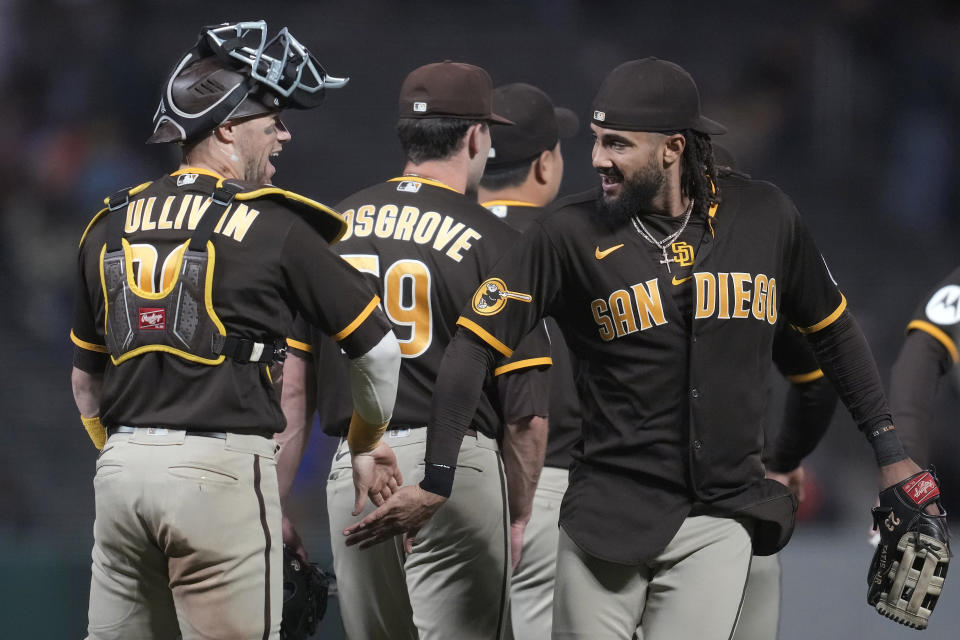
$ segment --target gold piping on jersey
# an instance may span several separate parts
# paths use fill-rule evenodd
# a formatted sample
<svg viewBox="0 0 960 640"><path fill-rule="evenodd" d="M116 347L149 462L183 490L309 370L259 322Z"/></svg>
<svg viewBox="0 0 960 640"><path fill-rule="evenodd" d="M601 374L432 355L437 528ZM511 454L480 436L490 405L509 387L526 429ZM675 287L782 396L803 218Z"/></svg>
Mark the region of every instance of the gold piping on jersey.
<svg viewBox="0 0 960 640"><path fill-rule="evenodd" d="M533 358L521 360L514 362L495 368L494 372L494 376L498 376L516 370L526 368L544 366L552 366L553 362L551 357L538 357L537 358Z"/></svg>
<svg viewBox="0 0 960 640"><path fill-rule="evenodd" d="M344 339L353 333L366 319L381 302L380 297L375 295L373 298L359 315L341 331L331 337L333 340L338 342Z"/></svg>
<svg viewBox="0 0 960 640"><path fill-rule="evenodd" d="M514 351L511 349L473 321L460 315L456 324L469 330L475 334L481 339L506 357L511 357Z"/></svg>
<svg viewBox="0 0 960 640"><path fill-rule="evenodd" d="M387 182L415 182L445 189L462 195L463 193L444 183L437 180L416 176L408 175L406 176L402 176L389 179Z"/></svg>
<svg viewBox="0 0 960 640"><path fill-rule="evenodd" d="M334 244L340 240L347 231L348 225L343 215L328 206L296 193L275 187L264 187L252 191L239 193L235 196L235 200L243 201L259 198L270 195L279 195L290 201L302 204L327 215L339 224L335 233L318 229L330 245Z"/></svg>
<svg viewBox="0 0 960 640"><path fill-rule="evenodd" d="M937 340L946 348L950 355L954 364L960 363L960 353L955 343L948 334L935 325L924 320L913 320L907 326L906 330L908 333L912 330L920 330L930 335Z"/></svg>
<svg viewBox="0 0 960 640"><path fill-rule="evenodd" d="M329 244L334 244L340 240L348 230L348 224L343 215L328 206L296 193L271 186L267 186L246 192L238 193L234 199L239 201L252 200L266 196L277 195L297 204L305 205L314 211L318 211L325 214L325 218L332 218L336 224L333 228L327 229L325 224L315 227ZM187 174L201 174L217 179L217 186L222 187L226 179L212 171L197 167L190 167L175 171L169 176L177 176ZM109 210L105 207L96 213L87 226L81 238L78 246L82 246L83 242L92 226ZM127 195L131 198L150 186L153 182L145 182L129 190ZM226 211L215 229L215 233L220 233L226 218ZM205 207L210 201L209 196L196 196L205 200ZM231 216L231 222L241 222L235 219ZM242 241L242 234L235 240ZM105 204L109 202L109 197L104 199ZM253 217L248 221L252 223ZM309 224L309 219L305 218Z"/></svg>
<svg viewBox="0 0 960 640"><path fill-rule="evenodd" d="M309 353L313 353L312 345L290 338L286 338L286 342L288 346L303 352Z"/></svg>
<svg viewBox="0 0 960 640"><path fill-rule="evenodd" d="M71 328L70 335L71 341L77 346L84 349L100 353L108 353L108 348L104 345L100 345L93 343L87 342L76 336Z"/></svg>
<svg viewBox="0 0 960 640"><path fill-rule="evenodd" d="M78 244L78 247L83 245L83 243L88 233L92 227L105 213L109 211L109 207L105 207L96 213L86 227ZM146 182L132 188L128 192L128 196L133 196L150 186L153 182ZM109 196L103 200L106 205L109 201Z"/></svg>
<svg viewBox="0 0 960 640"><path fill-rule="evenodd" d="M825 328L837 320L846 308L847 304L845 297L841 293L841 301L837 308L828 316L816 324L809 327L794 327L800 332L804 334L809 334L817 332Z"/></svg>
<svg viewBox="0 0 960 640"><path fill-rule="evenodd" d="M799 374L790 375L786 376L787 380L795 384L805 384L823 378L825 374L821 369L817 369L810 372Z"/></svg>
<svg viewBox="0 0 960 640"><path fill-rule="evenodd" d="M125 361L144 353L157 351L172 354L192 362L210 365L220 365L226 357L221 354L216 359L204 358L164 344L148 344L124 353L118 358L110 354L113 365L119 365ZM213 243L207 240L207 265L204 289L204 304L208 315L221 336L226 336L226 330L213 308L212 301L213 276L215 261L215 249ZM150 299L164 298L174 287L179 279L179 271L183 258L183 251L178 258L178 267L175 276L166 290L159 294L147 292L139 288L132 280L132 262L129 243L122 237L122 247L126 264L128 285L135 294ZM103 263L106 252L106 243L100 253L99 266L104 302L104 334L108 332L109 302Z"/></svg>
<svg viewBox="0 0 960 640"><path fill-rule="evenodd" d="M488 208L495 206L504 206L527 207L536 207L537 205L529 202L516 200L503 199L499 200L493 200L481 203L481 206Z"/></svg>

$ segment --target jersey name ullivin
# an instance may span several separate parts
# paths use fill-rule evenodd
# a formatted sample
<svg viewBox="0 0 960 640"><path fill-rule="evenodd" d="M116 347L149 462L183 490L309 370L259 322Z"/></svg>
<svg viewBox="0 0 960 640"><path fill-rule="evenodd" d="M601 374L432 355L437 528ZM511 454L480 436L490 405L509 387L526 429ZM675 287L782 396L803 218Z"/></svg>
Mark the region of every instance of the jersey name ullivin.
<svg viewBox="0 0 960 640"><path fill-rule="evenodd" d="M157 197L142 198L132 201L127 207L124 232L130 234L139 231L182 229L194 230L210 203L210 197L205 195L173 195L165 197L157 212ZM213 231L241 243L260 212L242 203L234 202L221 216Z"/></svg>

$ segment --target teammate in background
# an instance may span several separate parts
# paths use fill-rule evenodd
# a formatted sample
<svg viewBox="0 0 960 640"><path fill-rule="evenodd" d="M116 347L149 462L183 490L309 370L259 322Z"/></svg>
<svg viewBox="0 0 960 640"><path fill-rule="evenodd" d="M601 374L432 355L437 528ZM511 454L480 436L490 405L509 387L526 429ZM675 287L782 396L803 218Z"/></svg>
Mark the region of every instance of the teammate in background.
<svg viewBox="0 0 960 640"><path fill-rule="evenodd" d="M801 461L812 451L822 438L830 424L838 398L833 386L819 367L809 345L802 335L787 323L778 323L773 346L773 362L779 371L790 383L787 393L781 425L774 440L765 446L763 459L767 477L779 481L793 491L799 502L803 502L805 473ZM781 566L778 553L765 556L754 556L751 563L740 617L733 640L772 640L777 638L781 605ZM724 176L723 170L718 168L719 175Z"/></svg>
<svg viewBox="0 0 960 640"><path fill-rule="evenodd" d="M804 337L787 322L777 324L772 351L773 361L778 370L789 382L781 425L773 440L765 443L763 457L767 477L777 480L792 490L801 503L804 499L803 487L805 475L801 462L819 443L830 424L838 398L830 381L825 377ZM781 605L781 569L779 553L766 556L754 556L751 562L741 613L733 640L773 640L777 637ZM734 158L723 146L712 143L717 176L750 179L748 175L737 170Z"/></svg>
<svg viewBox="0 0 960 640"><path fill-rule="evenodd" d="M511 614L515 638L525 640L550 639L560 501L566 489L572 449L580 436L580 413L574 384L571 357L562 334L553 318L546 318L553 365L546 373L550 381L549 412L549 434L544 465L535 493L532 516L525 530L522 557L511 579ZM478 192L481 204L518 231L524 231L557 196L563 176L563 160L560 140L574 136L579 124L576 115L568 109L556 108L544 91L528 84L516 83L495 88L493 101L495 111L514 121L516 126L492 128L492 146Z"/></svg>
<svg viewBox="0 0 960 640"><path fill-rule="evenodd" d="M405 481L417 483L421 478L431 398L442 355L456 329L455 318L505 248L515 244L517 233L464 194L476 189L488 157L491 127L513 124L492 111L492 84L487 71L472 65L447 61L418 67L407 76L400 89L398 134L407 160L403 175L360 191L338 205L352 226L335 251L377 284L387 316L394 322L403 356L394 421L385 438L397 454ZM363 503L356 504L343 442L335 453L327 487L328 512L342 618L347 637L356 640L438 639L491 639L509 637L508 584L512 543L517 559L544 455L548 393L546 377L537 369L550 364L549 342L543 329L525 340L526 354L497 364L491 384L467 419L468 434L451 461L463 470L457 477L457 494L416 541L399 537L368 551L346 547L342 532L360 512ZM282 494L286 495L296 470L318 398L321 423L328 434L342 437L350 419L349 406L335 397L343 392L342 359L336 346L301 331L291 343L295 354L315 360L290 357L285 366L283 405L292 429L280 460ZM497 310L512 293L490 287L479 292L475 301L481 308ZM288 543L298 543L292 526L286 526Z"/></svg>
<svg viewBox="0 0 960 640"><path fill-rule="evenodd" d="M891 372L890 387L890 403L907 452L921 464L926 464L930 456L929 427L941 379L960 361L957 344L960 339L960 267L940 281L918 306L906 328L906 337Z"/></svg>
<svg viewBox="0 0 960 640"><path fill-rule="evenodd" d="M283 28L269 43L264 21L205 27L196 46L180 59L164 86L150 143L178 143L183 161L175 172L110 197L80 239L77 301L71 337L74 344L73 392L85 426L100 453L94 482L96 505L88 635L92 639L201 638L279 638L282 600L281 515L272 434L283 429L284 419L268 366L283 358L283 341L296 311L325 329L354 360L356 408L368 424L388 420L395 395L400 350L368 284L327 248L345 232L344 218L322 204L269 185L274 172L271 160L292 137L280 119L280 109L318 107L326 87L337 88L347 81L327 76L317 60ZM369 444L369 468L391 476L396 466L377 464L376 434L361 424L350 435ZM259 64L281 70L278 81L265 78Z"/></svg>
<svg viewBox="0 0 960 640"><path fill-rule="evenodd" d="M430 421L425 476L419 487L404 487L373 513L345 531L349 544L372 544L401 530L413 535L452 494L456 452L483 382L499 355L509 355L520 337L547 314L556 318L578 362L577 382L583 415L583 450L576 455L561 510L553 627L556 638L626 638L639 626L645 638L729 639L736 623L752 552L762 556L780 550L792 532L797 498L781 483L764 478L761 453L767 375L776 323L789 321L807 335L820 364L875 449L882 488L898 484L921 470L902 452L869 348L792 202L772 184L716 175L709 138L725 128L701 115L697 86L682 67L650 57L621 64L605 78L593 105L593 164L600 175L600 190L560 200L505 254L487 281L530 302L509 299L491 314L474 303L465 309L441 367Z"/></svg>

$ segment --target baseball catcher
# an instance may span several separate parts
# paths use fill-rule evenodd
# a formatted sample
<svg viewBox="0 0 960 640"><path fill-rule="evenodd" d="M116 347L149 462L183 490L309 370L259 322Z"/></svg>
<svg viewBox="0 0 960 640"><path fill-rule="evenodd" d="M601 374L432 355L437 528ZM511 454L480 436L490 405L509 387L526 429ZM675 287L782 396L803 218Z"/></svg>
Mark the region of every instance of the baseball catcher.
<svg viewBox="0 0 960 640"><path fill-rule="evenodd" d="M942 590L947 571L950 554L946 513L939 500L940 492L936 478L932 471L922 471L879 493L879 506L872 508L874 527L880 534L880 541L875 552L868 575L868 604L875 607L882 615L912 628L925 629ZM939 511L939 515L931 515L925 509L932 505Z"/></svg>

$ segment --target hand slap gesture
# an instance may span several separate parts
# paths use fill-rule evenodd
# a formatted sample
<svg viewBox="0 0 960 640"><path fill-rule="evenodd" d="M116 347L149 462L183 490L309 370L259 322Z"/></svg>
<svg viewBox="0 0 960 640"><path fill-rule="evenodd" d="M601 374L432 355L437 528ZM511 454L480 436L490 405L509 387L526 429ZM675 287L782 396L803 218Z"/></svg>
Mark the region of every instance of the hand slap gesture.
<svg viewBox="0 0 960 640"><path fill-rule="evenodd" d="M359 544L361 549L365 549L400 534L405 534L404 547L408 553L412 553L413 538L419 530L445 502L446 498L424 490L418 485L399 488L389 499L361 521L345 529L342 533L347 537L346 546L353 546Z"/></svg>
<svg viewBox="0 0 960 640"><path fill-rule="evenodd" d="M402 482L402 475L398 467L396 456L392 449L382 440L374 449L366 453L353 455L351 459L355 492L355 503L352 515L357 516L363 511L367 495L375 506L382 506L390 496L397 491Z"/></svg>

